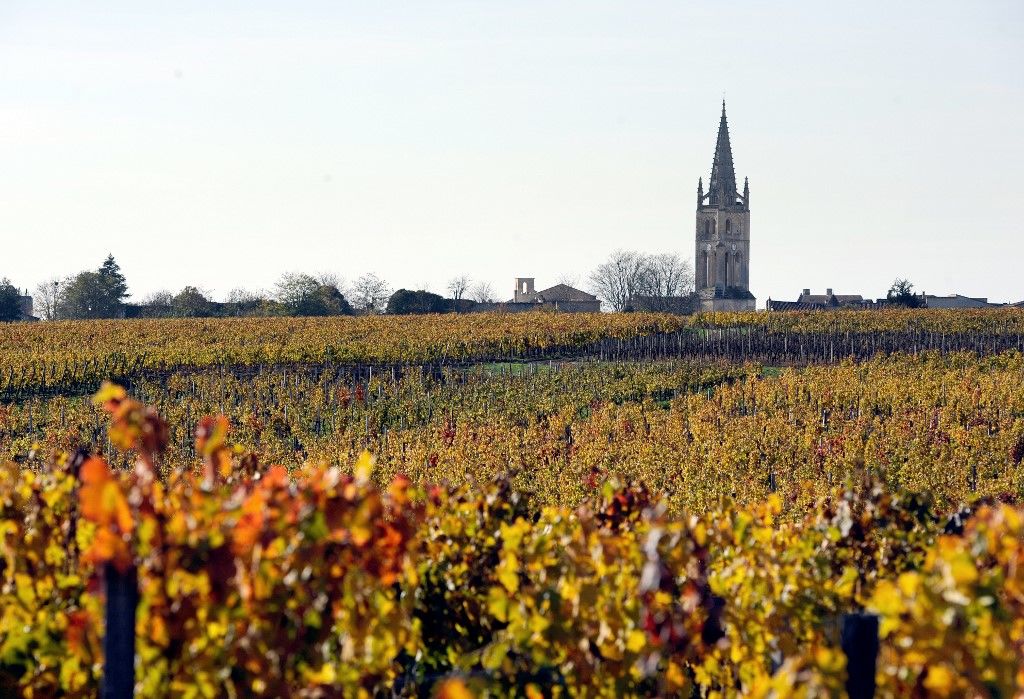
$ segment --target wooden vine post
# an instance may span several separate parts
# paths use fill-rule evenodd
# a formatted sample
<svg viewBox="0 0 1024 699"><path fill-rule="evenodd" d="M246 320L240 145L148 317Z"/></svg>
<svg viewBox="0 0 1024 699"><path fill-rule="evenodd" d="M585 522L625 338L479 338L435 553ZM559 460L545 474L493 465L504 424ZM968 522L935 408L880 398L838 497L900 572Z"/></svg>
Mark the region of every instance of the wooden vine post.
<svg viewBox="0 0 1024 699"><path fill-rule="evenodd" d="M133 697L135 681L134 669L135 655L135 632L136 610L139 598L136 570L134 566L122 573L114 565L107 563L104 570L104 580L106 596L106 611L104 643L104 666L102 695L104 699L123 699Z"/></svg>
<svg viewBox="0 0 1024 699"><path fill-rule="evenodd" d="M873 699L875 692L875 678L879 645L879 619L877 615L864 613L855 613L843 615L841 638L841 647L847 658L847 674L846 689L850 699Z"/></svg>

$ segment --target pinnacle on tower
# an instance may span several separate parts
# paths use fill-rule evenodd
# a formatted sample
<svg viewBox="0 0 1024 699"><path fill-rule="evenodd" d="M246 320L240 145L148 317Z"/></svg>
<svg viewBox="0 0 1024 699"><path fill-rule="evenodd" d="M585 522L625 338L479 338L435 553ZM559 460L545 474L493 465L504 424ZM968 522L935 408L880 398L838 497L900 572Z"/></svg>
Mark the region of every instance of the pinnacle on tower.
<svg viewBox="0 0 1024 699"><path fill-rule="evenodd" d="M709 187L709 204L721 207L735 205L737 197L737 190L727 123L725 104L723 99L722 111Z"/></svg>
<svg viewBox="0 0 1024 699"><path fill-rule="evenodd" d="M702 205L704 198L703 186L702 177L700 177L698 182L697 201L697 206L699 207Z"/></svg>

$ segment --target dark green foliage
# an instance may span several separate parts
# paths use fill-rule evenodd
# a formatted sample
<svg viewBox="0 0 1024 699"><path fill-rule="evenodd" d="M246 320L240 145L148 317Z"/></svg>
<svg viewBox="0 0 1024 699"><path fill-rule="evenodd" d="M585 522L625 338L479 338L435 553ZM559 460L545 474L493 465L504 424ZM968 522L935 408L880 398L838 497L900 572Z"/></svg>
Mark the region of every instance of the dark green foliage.
<svg viewBox="0 0 1024 699"><path fill-rule="evenodd" d="M413 291L399 288L390 298L387 304L386 313L403 315L410 314L444 313L452 310L451 302L437 294L423 290Z"/></svg>
<svg viewBox="0 0 1024 699"><path fill-rule="evenodd" d="M123 317L125 313L124 301L128 295L126 280L112 254L108 256L97 271L84 271L70 278L65 284L58 302L58 316L62 319L90 319Z"/></svg>
<svg viewBox="0 0 1024 699"><path fill-rule="evenodd" d="M211 315L211 306L209 301L201 291L193 286L187 286L173 298L171 304L172 314L177 317L206 317Z"/></svg>
<svg viewBox="0 0 1024 699"><path fill-rule="evenodd" d="M128 296L128 289L126 280L113 256L108 254L108 256L100 267L98 273L110 303L120 305Z"/></svg>
<svg viewBox="0 0 1024 699"><path fill-rule="evenodd" d="M285 274L277 284L277 300L286 315L299 316L324 316L353 315L352 307L334 283L322 282L307 274Z"/></svg>
<svg viewBox="0 0 1024 699"><path fill-rule="evenodd" d="M437 294L423 290L412 291L404 289L400 289L389 297L385 313L400 315L439 313L464 312L470 311L476 304L472 301L464 299L457 300L445 298Z"/></svg>
<svg viewBox="0 0 1024 699"><path fill-rule="evenodd" d="M98 272L84 271L69 279L63 290L58 306L58 314L61 319L93 319L115 317L115 306L110 297L103 279Z"/></svg>
<svg viewBox="0 0 1024 699"><path fill-rule="evenodd" d="M337 287L329 284L320 284L304 305L302 311L299 315L320 316L353 315L353 309L345 297Z"/></svg>
<svg viewBox="0 0 1024 699"><path fill-rule="evenodd" d="M8 279L4 278L0 283L0 322L10 322L19 320L21 317L20 294L17 288L12 285Z"/></svg>
<svg viewBox="0 0 1024 699"><path fill-rule="evenodd" d="M924 306L924 299L920 296L913 293L913 284L905 279L896 279L887 294L887 299L890 304L910 308L918 308Z"/></svg>

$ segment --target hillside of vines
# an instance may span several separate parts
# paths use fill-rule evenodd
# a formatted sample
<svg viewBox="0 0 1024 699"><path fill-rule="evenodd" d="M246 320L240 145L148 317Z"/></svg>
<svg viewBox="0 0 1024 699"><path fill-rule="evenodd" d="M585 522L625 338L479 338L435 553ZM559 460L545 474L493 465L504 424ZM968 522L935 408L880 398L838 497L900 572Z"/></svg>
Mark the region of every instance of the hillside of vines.
<svg viewBox="0 0 1024 699"><path fill-rule="evenodd" d="M676 511L708 511L725 495L749 503L777 493L788 508L798 509L862 472L878 477L893 490L929 491L947 508L978 496L1015 497L1024 487L1024 356L1014 353L985 358L964 354L879 357L873 361L767 371L757 365L703 364L683 361L494 366L435 374L389 372L356 378L344 372L267 370L238 377L218 372L173 375L158 382L138 382L132 389L172 423L165 459L166 470L196 467L192 430L201 416L223 414L233 423L232 438L265 460L296 468L308 462L351 466L365 449L376 455L385 478L402 472L417 481L461 484L469 474L488 478L509 472L517 486L532 489L543 503L577 506L594 478L614 477L646 484ZM30 464L52 453L96 445L112 462L130 465L130 459L104 441L105 417L88 399L56 397L0 407L0 454Z"/></svg>
<svg viewBox="0 0 1024 699"><path fill-rule="evenodd" d="M690 317L653 314L566 314L546 313L298 318L178 319L75 321L0 325L0 398L15 399L35 392L88 394L101 380L187 368L281 365L369 365L450 364L511 359L550 359L596 355L603 359L715 356L785 362L837 361L848 355L866 358L878 352L925 350L995 352L1024 348L1024 310L1013 308L977 311L896 310L864 312L748 313L698 314Z"/></svg>
<svg viewBox="0 0 1024 699"><path fill-rule="evenodd" d="M842 697L851 678L843 625L848 614L877 620L876 696L1024 697L1024 367L1018 310L990 312L862 312L696 316L528 314L392 318L105 321L0 327L0 584L0 696L97 697L105 680L110 580L129 580L138 597L130 635L135 697L527 696Z"/></svg>
<svg viewBox="0 0 1024 699"><path fill-rule="evenodd" d="M459 488L417 484L401 475L374 486L374 459L364 452L348 474L338 468L308 464L290 473L230 444L228 421L206 417L196 430L197 469L177 468L161 478L170 429L157 414L110 385L95 400L110 417L109 438L116 448L135 454L135 469L121 472L87 451L59 456L32 470L11 464L0 471L0 550L4 585L0 592L0 683L9 691L38 696L96 696L101 680L103 599L96 582L115 571L137 570L140 597L135 637L139 696L415 696L436 691L438 696L841 696L846 664L833 628L838 613L865 609L882 619L877 681L884 695L1009 696L1022 691L1020 662L1024 631L1024 509L980 502L948 519L927 492L894 492L869 476L826 490L796 517L784 517L779 494L743 506L726 497L703 515L674 513L643 485L596 480L578 507L545 505L504 478L472 480Z"/></svg>

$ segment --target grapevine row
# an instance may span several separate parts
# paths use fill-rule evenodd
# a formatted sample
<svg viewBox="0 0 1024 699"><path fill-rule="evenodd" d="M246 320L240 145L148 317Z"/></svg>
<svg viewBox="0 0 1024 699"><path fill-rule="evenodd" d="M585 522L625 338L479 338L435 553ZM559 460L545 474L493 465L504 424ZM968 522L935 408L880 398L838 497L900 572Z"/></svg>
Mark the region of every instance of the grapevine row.
<svg viewBox="0 0 1024 699"><path fill-rule="evenodd" d="M148 350L136 354L123 347L113 354L79 360L74 357L47 358L47 353L13 353L5 371L0 368L0 400L16 401L32 396L87 394L99 381L113 379L126 384L138 379L157 380L181 371L203 371L211 368L238 376L262 369L264 364L297 371L342 370L353 376L415 371L440 375L446 368L459 368L486 363L556 361L648 361L668 358L760 363L774 366L840 362L848 359L865 360L880 354L938 352L950 354L967 351L983 356L1010 351L1024 351L1024 337L1019 328L1008 323L978 331L953 331L909 328L862 331L833 329L777 330L768 323L663 331L642 324L628 329L632 336L589 339L587 335L568 340L552 336L536 347L526 338L520 343L467 347L468 338L461 339L458 354L448 357L449 342L442 353L427 349L419 356L428 360L420 363L402 361L403 352L395 346L376 354L348 350L345 360L331 346L299 345L291 359L272 358L276 353L235 353L229 343L213 356L175 351L175 340L168 341L170 350L152 355Z"/></svg>
<svg viewBox="0 0 1024 699"><path fill-rule="evenodd" d="M166 463L173 469L197 463L191 431L201 415L223 413L233 421L234 438L266 459L295 469L308 462L352 464L367 448L381 457L383 474L406 473L417 481L463 483L469 474L494 476L511 470L517 487L530 488L546 503L578 504L592 478L613 475L646 483L677 511L710 509L725 494L749 503L776 493L793 512L855 474L874 473L894 489L929 490L948 508L979 495L1018 498L1024 493L1024 357L1017 352L980 359L970 353L946 356L935 353L768 372L756 366L705 365L678 361L538 366L511 373L494 367L449 371L439 376L415 373L354 378L344 373L273 371L239 377L218 373L178 374L159 382L138 382L132 390L172 420ZM103 443L105 418L86 401L56 398L0 408L0 452L30 464L52 452L96 444L113 463L129 465L132 458Z"/></svg>
<svg viewBox="0 0 1024 699"><path fill-rule="evenodd" d="M881 620L877 679L884 696L1013 696L1024 690L1020 670L1024 627L1024 509L981 503L949 520L927 493L895 493L870 477L830 491L789 519L777 494L743 507L725 498L701 516L670 514L644 486L597 481L580 507L540 506L504 477L453 488L414 484L401 475L374 485L374 460L365 453L349 475L336 468L309 465L290 474L232 446L224 420L203 419L195 436L202 467L195 473L177 468L159 477L168 428L156 414L109 386L96 399L111 416L110 440L139 459L132 472L112 470L105 460L83 453L62 455L33 470L9 466L0 470L0 574L0 685L35 696L95 696L101 682L104 599L98 592L103 571L138 574L136 693L145 697L193 692L198 696L524 695L621 696L841 696L847 669L829 620L862 609Z"/></svg>

